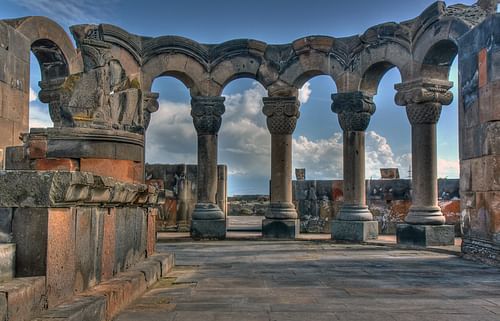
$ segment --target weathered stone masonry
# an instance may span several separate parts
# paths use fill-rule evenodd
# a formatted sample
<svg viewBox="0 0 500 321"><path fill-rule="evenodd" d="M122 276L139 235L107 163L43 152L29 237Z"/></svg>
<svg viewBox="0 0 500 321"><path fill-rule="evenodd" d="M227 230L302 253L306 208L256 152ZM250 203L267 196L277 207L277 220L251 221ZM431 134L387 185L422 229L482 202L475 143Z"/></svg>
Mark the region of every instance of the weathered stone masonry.
<svg viewBox="0 0 500 321"><path fill-rule="evenodd" d="M462 181L467 182L467 167L471 177L479 177L479 172L496 168L494 157L498 142L491 133L498 116L494 93L497 61L495 30L487 27L500 19L496 13L496 1L480 0L475 4L446 6L444 2L436 2L414 19L398 23L391 22L369 28L363 34L344 38L317 36L301 38L289 44L273 45L250 39L233 40L220 44L203 44L177 36L146 37L131 34L117 27L105 24L72 26L71 31L78 46L74 48L67 34L55 23L46 18L32 17L0 21L0 79L2 102L2 130L8 129L0 148L17 143L16 137L27 130L27 108L29 73L29 50L34 52L41 66L40 99L48 104L54 127L44 130L35 129L23 137L22 147L9 149L8 167L12 169L51 170L75 170L104 176L108 173L119 180L135 183L144 183L144 134L158 106L158 94L151 92L153 81L160 76L172 76L183 82L191 93L193 122L198 134L198 202L193 213L192 236L196 238L225 238L225 221L216 201L218 131L224 118L224 99L220 96L224 88L233 79L248 77L259 81L268 91L263 110L267 118L272 143L271 186L271 210L263 226L264 236L270 238L294 238L298 232L297 215L291 196L291 137L300 114L297 93L304 83L316 75L330 75L339 90L333 97L333 111L337 113L344 132L344 152L346 192L346 202L338 221L333 222L333 238L360 241L375 237L372 218L364 198L364 132L375 109L372 99L377 93L379 81L390 68L398 68L403 83L397 85L396 102L406 109L412 129L414 203L406 224L399 229L399 242L422 245L449 244L453 240L437 204L436 161L436 127L442 106L449 104L452 98L448 78L451 63L458 53L463 76L460 84ZM474 192L475 200L463 203L464 216L470 220L471 232L481 223L491 232L482 234L480 243L473 232L467 244L474 244L474 256L484 256L480 249L491 249L487 257L497 259L498 236L494 227L499 218L495 181L488 179L496 175L485 175L480 187L462 187L463 191ZM486 145L486 153L468 154L469 150ZM474 104L475 95L480 97L476 108Z"/></svg>

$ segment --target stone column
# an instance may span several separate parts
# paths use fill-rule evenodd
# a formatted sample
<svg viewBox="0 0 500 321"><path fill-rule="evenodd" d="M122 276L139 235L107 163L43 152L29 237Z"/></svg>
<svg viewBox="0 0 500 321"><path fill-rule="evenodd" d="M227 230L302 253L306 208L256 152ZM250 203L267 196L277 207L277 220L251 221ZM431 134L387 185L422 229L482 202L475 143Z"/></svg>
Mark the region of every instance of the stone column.
<svg viewBox="0 0 500 321"><path fill-rule="evenodd" d="M191 230L191 236L196 239L224 239L226 234L226 224L225 215L216 204L217 180L217 144L218 138L217 133L220 128L222 119L221 116L225 112L224 97L210 97L194 96L191 101L193 122L197 132L198 138L198 145L197 196L197 203L192 215Z"/></svg>
<svg viewBox="0 0 500 321"><path fill-rule="evenodd" d="M343 130L343 181L344 203L341 208L339 213L337 219L332 222L332 239L347 241L365 241L369 239L376 239L378 235L378 222L373 220L373 217L366 204L365 175L365 131L369 124L371 116L375 111L375 105L372 97L359 92L340 93L332 95L332 111L338 114L339 122Z"/></svg>
<svg viewBox="0 0 500 321"><path fill-rule="evenodd" d="M397 232L398 243L427 246L442 245L452 245L454 241L454 227L444 225L445 219L438 205L437 164L436 125L440 116L442 105L448 105L452 102L453 96L449 90L452 86L452 82L427 79L420 79L415 81L396 85L398 92L395 100L398 105L405 106L408 118L411 124L412 138L412 204L410 211L405 220L406 224L398 225Z"/></svg>
<svg viewBox="0 0 500 321"><path fill-rule="evenodd" d="M297 213L295 207L292 202L292 134L295 129L297 120L299 117L299 102L297 98L293 96L286 97L267 97L263 98L264 103L263 112L267 117L267 125L271 135L271 196L270 208L263 223L262 234L266 238L295 239L299 232L299 222Z"/></svg>

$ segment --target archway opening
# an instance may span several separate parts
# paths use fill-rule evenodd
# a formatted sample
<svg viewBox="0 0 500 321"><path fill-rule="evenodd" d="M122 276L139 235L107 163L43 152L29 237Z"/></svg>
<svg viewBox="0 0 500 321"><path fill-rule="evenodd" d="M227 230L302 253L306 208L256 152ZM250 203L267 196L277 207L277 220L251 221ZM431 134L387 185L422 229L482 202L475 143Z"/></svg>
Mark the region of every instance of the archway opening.
<svg viewBox="0 0 500 321"><path fill-rule="evenodd" d="M343 140L342 131L337 116L331 109L332 102L331 95L337 92L337 87L331 76L325 75L319 75L306 80L299 92L299 100L301 101L300 114L293 136L293 166L294 170L293 191L293 200L300 219L300 233L323 233L329 239L331 221L335 218L343 198L342 182L343 170Z"/></svg>
<svg viewBox="0 0 500 321"><path fill-rule="evenodd" d="M374 102L376 106L376 111L372 116L366 134L365 168L366 172L366 202L375 220L379 222L379 232L383 235L395 235L397 224L402 223L409 210L411 203L411 127L407 117L405 107L397 106L394 99L396 92L394 85L402 82L402 78L398 68L387 62L381 62L372 66L366 72L363 79L361 88L374 96Z"/></svg>
<svg viewBox="0 0 500 321"><path fill-rule="evenodd" d="M227 208L228 220L227 224L229 232L245 231L258 233L261 229L264 216L269 204L269 186L271 162L270 157L270 136L266 123L266 118L262 111L263 103L262 98L267 96L267 91L260 83L253 79L245 78L238 78L230 82L225 86L222 94L225 98L225 105L226 109L219 134L219 164L227 165L227 189L228 201Z"/></svg>
<svg viewBox="0 0 500 321"><path fill-rule="evenodd" d="M162 77L155 79L151 90L159 94L158 100L159 110L151 114L151 120L145 136L145 159L146 183L155 184L167 191L167 199L160 209L157 224L158 238L175 238L188 235L191 217L197 198L196 190L197 174L197 136L190 113L191 109L190 101L191 99L189 91L181 81L171 77ZM175 234L167 234L171 231Z"/></svg>

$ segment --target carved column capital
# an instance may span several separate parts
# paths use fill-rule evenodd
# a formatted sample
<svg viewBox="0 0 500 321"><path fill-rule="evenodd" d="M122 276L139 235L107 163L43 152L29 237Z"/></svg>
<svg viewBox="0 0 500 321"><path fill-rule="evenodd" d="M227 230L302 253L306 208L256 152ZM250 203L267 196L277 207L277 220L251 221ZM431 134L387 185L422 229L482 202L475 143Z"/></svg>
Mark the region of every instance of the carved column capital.
<svg viewBox="0 0 500 321"><path fill-rule="evenodd" d="M431 79L421 79L406 83L398 84L394 87L398 91L395 98L395 103L401 106L406 106L407 115L411 124L434 124L438 122L440 117L441 111L443 105L449 105L453 99L453 94L448 90L453 86L453 82Z"/></svg>
<svg viewBox="0 0 500 321"><path fill-rule="evenodd" d="M300 104L297 98L293 96L286 97L264 97L263 100L264 103L263 112L267 117L267 125L271 134L276 135L291 135L294 131L296 126L297 120L300 116L299 108Z"/></svg>
<svg viewBox="0 0 500 321"><path fill-rule="evenodd" d="M193 96L191 102L191 115L193 118L193 122L199 136L200 135L216 135L220 128L222 120L222 115L224 114L225 110L224 102L225 98L220 96L207 97L203 96Z"/></svg>
<svg viewBox="0 0 500 321"><path fill-rule="evenodd" d="M369 124L371 116L375 111L376 107L373 101L373 97L365 94L359 91L354 92L332 94L332 104L331 108L333 112L338 114L339 122L344 131L365 131Z"/></svg>

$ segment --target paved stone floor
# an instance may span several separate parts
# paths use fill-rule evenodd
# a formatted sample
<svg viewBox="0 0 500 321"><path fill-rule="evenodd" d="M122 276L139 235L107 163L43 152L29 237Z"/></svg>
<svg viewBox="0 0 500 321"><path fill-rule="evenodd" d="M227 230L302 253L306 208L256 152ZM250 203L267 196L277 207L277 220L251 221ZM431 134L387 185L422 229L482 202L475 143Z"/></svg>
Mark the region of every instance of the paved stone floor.
<svg viewBox="0 0 500 321"><path fill-rule="evenodd" d="M164 279L117 317L116 321L145 321L182 320L186 321L243 320L292 320L315 321L329 320L342 321L384 320L421 321L500 320L500 269L463 260L453 255L427 251L403 250L384 246L366 245L342 245L325 242L295 241L291 242L249 241L220 241L216 242L183 242L159 244L158 251L175 251L177 266L168 278Z"/></svg>

